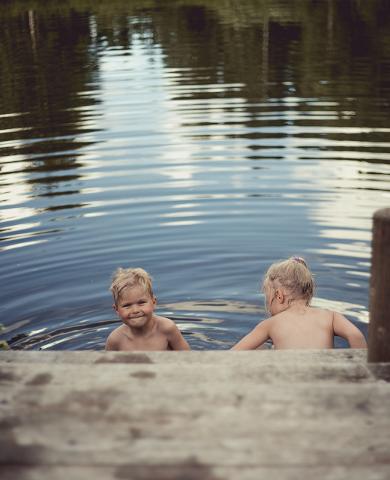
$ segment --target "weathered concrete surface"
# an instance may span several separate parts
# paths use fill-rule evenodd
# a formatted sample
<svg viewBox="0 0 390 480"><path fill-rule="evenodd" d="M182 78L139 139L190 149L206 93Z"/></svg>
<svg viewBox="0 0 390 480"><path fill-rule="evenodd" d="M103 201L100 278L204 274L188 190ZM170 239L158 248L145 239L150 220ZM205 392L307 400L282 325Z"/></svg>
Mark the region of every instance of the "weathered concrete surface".
<svg viewBox="0 0 390 480"><path fill-rule="evenodd" d="M331 350L325 351L187 352L22 352L0 352L0 479L7 480L105 479L109 478L145 480L299 479L303 478L388 480L390 476L390 382L390 364L371 365L366 363L367 352L362 350Z"/></svg>

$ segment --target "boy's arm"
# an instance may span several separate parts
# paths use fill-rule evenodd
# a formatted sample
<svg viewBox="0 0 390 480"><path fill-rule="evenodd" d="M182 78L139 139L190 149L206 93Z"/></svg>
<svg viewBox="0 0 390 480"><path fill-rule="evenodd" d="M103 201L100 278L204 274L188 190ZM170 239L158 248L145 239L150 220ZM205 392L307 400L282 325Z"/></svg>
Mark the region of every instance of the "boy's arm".
<svg viewBox="0 0 390 480"><path fill-rule="evenodd" d="M367 348L367 344L364 336L360 330L356 326L340 313L334 312L333 317L333 328L335 335L345 338L348 342L351 348Z"/></svg>
<svg viewBox="0 0 390 480"><path fill-rule="evenodd" d="M167 330L167 335L169 347L173 350L190 350L190 346L189 345L182 335L175 323L172 320L172 322Z"/></svg>
<svg viewBox="0 0 390 480"><path fill-rule="evenodd" d="M248 334L244 337L235 345L230 350L253 350L257 348L265 342L270 337L269 332L271 321L271 319L266 319L261 322Z"/></svg>

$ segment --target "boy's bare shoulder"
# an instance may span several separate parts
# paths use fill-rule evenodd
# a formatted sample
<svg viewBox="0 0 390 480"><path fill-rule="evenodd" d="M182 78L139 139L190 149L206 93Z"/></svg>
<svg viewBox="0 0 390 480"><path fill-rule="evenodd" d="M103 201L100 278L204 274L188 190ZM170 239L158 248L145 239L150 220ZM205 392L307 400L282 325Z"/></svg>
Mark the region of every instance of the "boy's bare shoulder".
<svg viewBox="0 0 390 480"><path fill-rule="evenodd" d="M120 325L111 332L108 336L106 340L105 347L106 350L118 350L120 349L121 339L122 339L124 335L124 331L123 329L124 325Z"/></svg>
<svg viewBox="0 0 390 480"><path fill-rule="evenodd" d="M125 333L126 329L126 326L122 324L122 325L119 326L112 331L107 338L107 341L115 342L115 341L120 339Z"/></svg>
<svg viewBox="0 0 390 480"><path fill-rule="evenodd" d="M111 335L113 336L120 335L124 333L125 325L123 324L121 324L113 330L110 334L111 337Z"/></svg>
<svg viewBox="0 0 390 480"><path fill-rule="evenodd" d="M170 333L177 328L175 322L172 320L168 318L160 316L156 316L156 319L159 330L163 333L166 334Z"/></svg>

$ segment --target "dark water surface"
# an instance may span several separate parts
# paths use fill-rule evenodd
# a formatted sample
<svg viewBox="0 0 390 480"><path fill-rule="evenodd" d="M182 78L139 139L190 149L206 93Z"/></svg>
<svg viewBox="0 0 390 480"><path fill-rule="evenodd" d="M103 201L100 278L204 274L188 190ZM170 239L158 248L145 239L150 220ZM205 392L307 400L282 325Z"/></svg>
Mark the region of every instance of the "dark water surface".
<svg viewBox="0 0 390 480"><path fill-rule="evenodd" d="M264 271L272 262L296 253L305 257L315 273L318 287L314 303L341 311L367 333L371 226L373 212L390 204L390 1L361 2L352 0L292 1L121 1L99 2L71 0L67 2L2 2L0 8L0 273L0 322L6 326L5 337L13 348L52 349L101 349L109 332L118 325L108 289L112 272L119 266L141 266L152 273L159 302L158 313L174 318L193 349L227 349L265 316L259 286Z"/></svg>

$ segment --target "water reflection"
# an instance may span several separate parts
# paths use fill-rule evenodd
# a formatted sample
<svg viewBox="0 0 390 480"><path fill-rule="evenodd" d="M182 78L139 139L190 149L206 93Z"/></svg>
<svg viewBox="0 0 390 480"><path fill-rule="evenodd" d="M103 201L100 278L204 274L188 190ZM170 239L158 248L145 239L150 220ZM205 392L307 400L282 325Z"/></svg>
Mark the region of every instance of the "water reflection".
<svg viewBox="0 0 390 480"><path fill-rule="evenodd" d="M227 348L264 316L258 291L261 275L271 262L295 253L306 256L317 276L319 304L341 310L364 330L367 319L371 216L376 209L389 204L390 146L389 112L390 14L386 1L243 1L238 4L211 0L166 2L119 0L94 4L86 0L38 3L31 1L1 3L0 13L4 27L0 32L0 230L1 276L6 280L0 296L2 322L7 325L6 336L16 348L102 348L106 334L116 325L107 288L111 272L119 265L141 265L154 275L163 313L175 319L194 348Z"/></svg>

